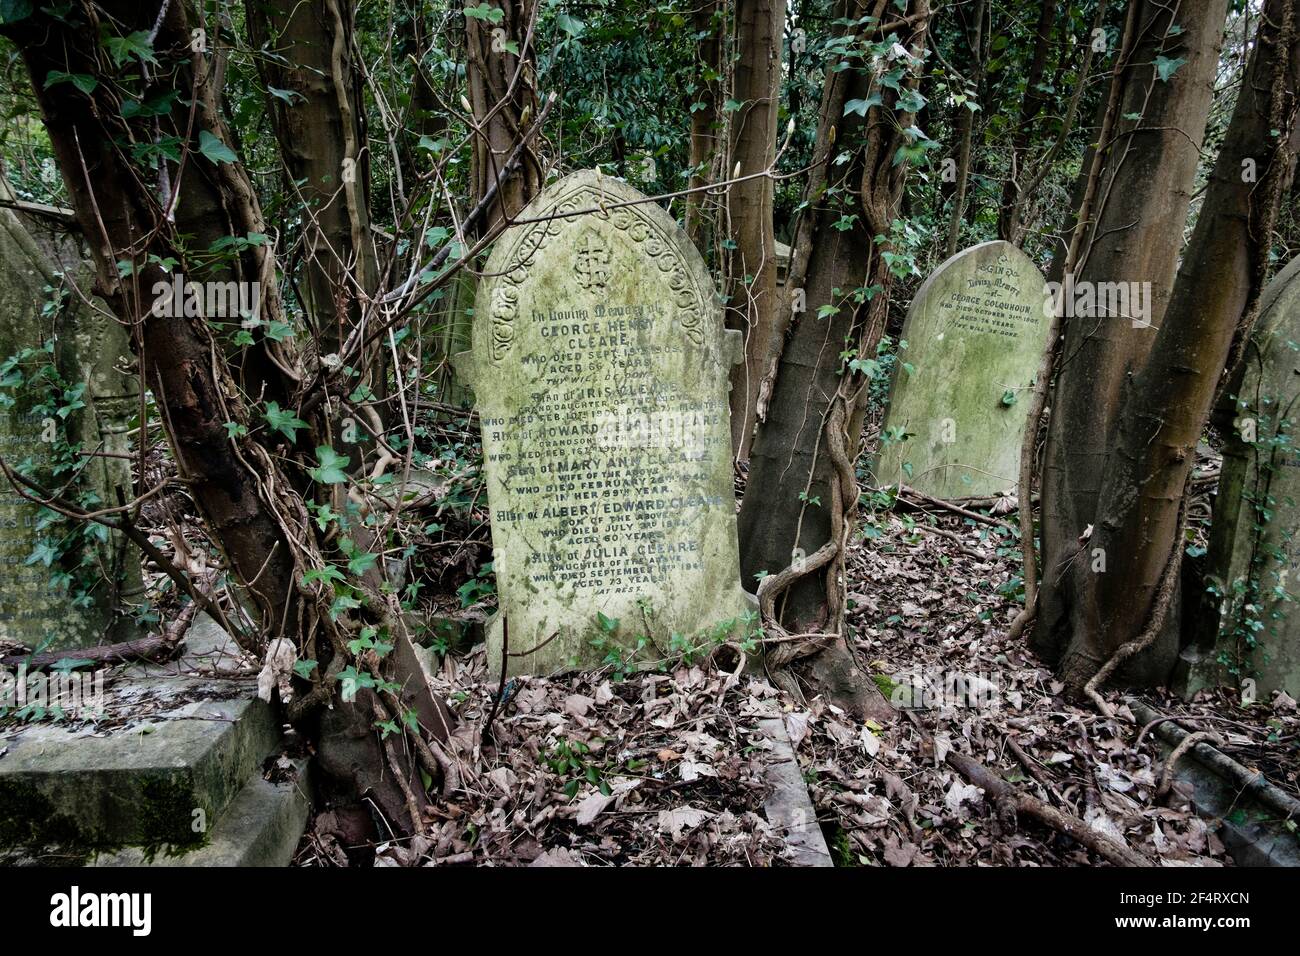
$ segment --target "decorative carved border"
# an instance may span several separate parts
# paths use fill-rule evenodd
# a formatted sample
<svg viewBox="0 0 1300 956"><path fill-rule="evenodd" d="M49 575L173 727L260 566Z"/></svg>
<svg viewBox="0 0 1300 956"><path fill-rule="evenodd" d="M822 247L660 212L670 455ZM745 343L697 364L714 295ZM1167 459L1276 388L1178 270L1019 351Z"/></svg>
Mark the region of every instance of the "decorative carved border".
<svg viewBox="0 0 1300 956"><path fill-rule="evenodd" d="M577 185L571 192L561 195L539 215L556 214L556 218L516 227L519 231L496 284L491 288L489 358L493 364L500 364L513 346L519 299L519 286L528 279L534 257L574 219L561 218L582 208L599 207L608 196L589 181ZM588 213L611 223L643 250L666 280L672 293L678 321L689 341L698 346L704 343L703 324L706 302L692 281L690 269L679 246L679 239L654 220L644 206L638 205Z"/></svg>

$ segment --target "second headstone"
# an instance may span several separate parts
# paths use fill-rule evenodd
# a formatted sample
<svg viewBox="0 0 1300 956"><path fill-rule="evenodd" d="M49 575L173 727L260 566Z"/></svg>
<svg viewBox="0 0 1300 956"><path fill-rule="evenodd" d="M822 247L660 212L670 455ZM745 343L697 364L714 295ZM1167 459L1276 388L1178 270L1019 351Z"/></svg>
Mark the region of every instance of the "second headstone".
<svg viewBox="0 0 1300 956"><path fill-rule="evenodd" d="M898 355L875 473L877 484L905 484L939 499L992 495L1015 488L1018 475L1022 432L1027 415L1028 397L1049 331L1051 298L1042 274L1026 255L1008 242L992 241L970 247L944 262L919 288L905 320L903 336L909 347Z"/></svg>

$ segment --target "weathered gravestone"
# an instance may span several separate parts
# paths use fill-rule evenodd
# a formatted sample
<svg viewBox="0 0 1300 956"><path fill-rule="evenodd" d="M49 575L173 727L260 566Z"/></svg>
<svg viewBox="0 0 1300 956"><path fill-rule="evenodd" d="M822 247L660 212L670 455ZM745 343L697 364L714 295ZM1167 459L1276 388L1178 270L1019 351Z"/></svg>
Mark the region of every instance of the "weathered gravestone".
<svg viewBox="0 0 1300 956"><path fill-rule="evenodd" d="M482 433L500 611L489 626L488 653L492 668L501 666L503 618L508 622L508 673L544 673L601 662L611 650L638 664L666 658L715 628L740 628L753 603L740 584L727 398L727 367L740 358L739 335L724 334L720 307L702 258L669 216L636 190L593 171L581 171L548 186L524 212L525 221L503 234L487 263L476 303L472 353L462 353L459 363L475 393Z"/></svg>
<svg viewBox="0 0 1300 956"><path fill-rule="evenodd" d="M1296 260L1274 278L1262 293L1258 323L1246 352L1240 384L1235 387L1235 421L1224 437L1222 466L1207 557L1208 601L1219 613L1204 614L1200 639L1183 651L1182 690L1193 691L1208 684L1254 680L1254 694L1261 700L1278 688L1300 698L1300 260Z"/></svg>
<svg viewBox="0 0 1300 956"><path fill-rule="evenodd" d="M44 288L61 283L54 271L63 262L80 269L79 251L7 209L0 209L0 408L0 454L11 468L30 469L29 476L47 488L62 488L70 474L52 474L60 439L87 452L105 452L86 463L73 487L85 508L116 506L119 488L128 501L132 495L129 462L117 456L130 451L126 433L133 410L134 381L117 368L129 353L125 332L111 316L96 314L78 304L74 295L63 309L45 308L50 298ZM74 524L42 515L42 508L18 493L7 479L0 475L0 639L53 649L92 646L129 637L129 623L121 612L123 592L139 587L140 575L137 551L114 533L87 542ZM64 417L50 411L50 384L32 373L49 360L75 395L69 405L85 404ZM52 340L55 346L48 360L37 356L15 365L7 360ZM82 289L90 288L89 273L77 276Z"/></svg>
<svg viewBox="0 0 1300 956"><path fill-rule="evenodd" d="M943 263L920 287L908 311L902 337L909 347L898 356L874 475L878 484L906 484L937 498L993 495L1015 487L1018 474L1021 440L1028 404L1028 389L1033 384L1050 324L1050 296L1043 276L1027 255L1008 242L991 241L968 248ZM905 441L887 440L901 429L910 436Z"/></svg>

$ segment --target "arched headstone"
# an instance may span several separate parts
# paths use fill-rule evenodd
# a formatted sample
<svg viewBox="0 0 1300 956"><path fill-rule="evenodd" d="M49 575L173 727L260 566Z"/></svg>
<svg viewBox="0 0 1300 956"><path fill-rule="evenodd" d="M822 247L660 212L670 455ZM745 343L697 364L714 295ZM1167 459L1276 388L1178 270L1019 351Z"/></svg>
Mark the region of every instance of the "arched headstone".
<svg viewBox="0 0 1300 956"><path fill-rule="evenodd" d="M727 396L728 367L740 358L739 335L724 332L717 295L701 257L671 217L640 193L595 171L582 171L548 186L497 243L484 269L475 309L472 350L457 362L474 390L482 433L500 612L489 626L488 655L493 669L501 664L502 616L508 621L509 673L544 673L602 662L612 652L639 665L672 656L720 626L733 631L753 606L740 581Z"/></svg>
<svg viewBox="0 0 1300 956"><path fill-rule="evenodd" d="M1009 242L993 241L973 246L948 259L921 285L908 311L902 337L908 347L898 353L874 475L878 484L905 484L940 499L991 495L1014 489L1018 477L1021 440L1032 387L1050 326L1050 296L1044 278L1030 258Z"/></svg>
<svg viewBox="0 0 1300 956"><path fill-rule="evenodd" d="M1223 459L1206 563L1209 604L1221 613L1206 615L1207 634L1184 652L1182 690L1191 691L1211 683L1241 684L1245 692L1264 699L1276 689L1300 698L1300 387L1300 259L1281 271L1263 291L1256 327L1245 353L1241 380L1230 399L1235 403L1232 429L1224 436Z"/></svg>

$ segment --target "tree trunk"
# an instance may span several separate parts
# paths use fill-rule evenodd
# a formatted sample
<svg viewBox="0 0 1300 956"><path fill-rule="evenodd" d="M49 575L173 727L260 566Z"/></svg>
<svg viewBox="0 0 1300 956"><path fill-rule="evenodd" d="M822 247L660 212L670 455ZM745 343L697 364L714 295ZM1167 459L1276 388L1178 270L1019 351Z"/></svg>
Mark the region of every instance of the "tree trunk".
<svg viewBox="0 0 1300 956"><path fill-rule="evenodd" d="M723 6L721 0L698 0L692 14L692 27L697 36L698 87L692 94L688 103L690 118L689 164L691 169L689 188L698 191L715 177L719 147L719 104L722 93L721 87ZM703 250L709 238L707 226L714 217L709 209L708 198L704 192L692 192L685 199L685 229L695 246Z"/></svg>
<svg viewBox="0 0 1300 956"><path fill-rule="evenodd" d="M131 330L142 373L157 402L179 471L211 537L254 602L264 638L288 638L302 657L319 662L307 693L295 698L288 715L309 729L320 712L307 705L330 703L326 725L318 734L322 753L347 737L356 744L329 780L353 801L369 795L401 833L422 828L418 760L424 740L418 729L403 734L416 753L381 744L373 726L380 712L395 718L413 712L420 728L439 740L449 733L450 717L423 680L395 603L379 593L377 574L356 586L362 605L354 615L332 612L333 590L309 585L302 574L329 557L305 509L304 490L311 490L302 458L257 439L260 419L243 393L226 363L212 315L172 315L156 309L155 287L171 285L170 269L202 275L208 251L180 232L179 223L202 212L208 194L185 187L185 177L210 183L222 208L239 208L251 223L258 216L246 173L224 144L209 58L195 42L186 4L163 2L161 11L137 3L79 4L58 13L34 12L2 28L22 53L79 226L92 247L97 291ZM148 117L125 119L121 108L128 95L153 82L144 59L110 69L106 37L148 34L158 76L167 76L167 91L180 91L194 115L165 127L180 132L181 159L172 169L163 159L152 170L130 147L158 141L160 125ZM382 662L351 654L346 643L367 621L389 629L395 650ZM279 314L273 251L264 243L256 275L262 281L260 319ZM394 689L359 689L353 698L338 681L345 664L392 682ZM341 485L331 483L316 492L342 510ZM328 444L328 429L317 419L310 437ZM297 356L287 355L289 375L298 383ZM168 188L169 174L183 178L175 197ZM57 81L60 73L87 78L80 84ZM328 379L316 374L308 388L324 389ZM429 756L426 771L436 776L439 766ZM256 653L263 641L245 641Z"/></svg>
<svg viewBox="0 0 1300 956"><path fill-rule="evenodd" d="M501 179L503 168L531 118L537 116L538 106L534 82L531 37L535 16L534 0L486 0L488 7L504 14L498 22L465 16L467 92L475 126L472 180L474 202L486 196L491 185ZM484 232L517 215L540 189L544 170L531 148L523 158L522 173L502 183L489 216L484 219Z"/></svg>
<svg viewBox="0 0 1300 956"><path fill-rule="evenodd" d="M1058 5L1056 0L1042 0L1039 19L1035 32L1034 50L1026 78L1025 92L1016 126L1011 139L1008 177L1004 185L999 213L998 233L1000 238L1019 246L1023 238L1022 217L1026 196L1021 195L1020 189L1034 122L1050 99L1040 88L1044 74Z"/></svg>
<svg viewBox="0 0 1300 956"><path fill-rule="evenodd" d="M313 333L322 355L336 352L348 333L361 321L367 298L373 293L378 279L375 249L369 221L369 156L359 80L353 64L353 7L345 0L318 0L306 3L277 5L263 0L246 0L246 13L250 40L263 54L256 58L263 83L281 93L267 96L267 105L292 193L302 202L305 312L314 322Z"/></svg>
<svg viewBox="0 0 1300 956"><path fill-rule="evenodd" d="M778 310L773 212L774 180L759 178L732 185L727 194L728 237L735 243L727 252L724 269L727 294L726 326L744 332L745 360L732 368L730 398L733 453L742 460L748 457L752 440L759 387L768 368ZM731 118L729 175L753 175L771 167L775 159L785 11L785 0L737 0L736 43L738 54L731 96L743 105Z"/></svg>
<svg viewBox="0 0 1300 956"><path fill-rule="evenodd" d="M775 610L781 626L795 632L832 636L809 641L809 650L820 649L811 675L836 701L860 714L870 709L875 685L856 663L843 632L843 565L859 497L852 465L858 454L867 380L847 366L840 353L849 346L862 356L873 356L884 328L892 274L882 255L891 247L873 242L875 236L888 235L900 201L907 162L894 162L912 118L907 114L892 116L899 92L882 88L883 103L869 107L864 117L844 105L877 92L872 74L862 70L829 68L823 95L813 166L805 194L808 207L799 224L787 288L795 312L777 361L768 412L761 410L746 492L738 520L744 580L779 576L788 568L795 574ZM898 35L913 58L900 84L902 90L915 89L925 47L929 10L926 0L913 0ZM881 23L898 23L889 0L843 0L835 12L866 40L873 37ZM850 161L838 165L827 161L844 150Z"/></svg>
<svg viewBox="0 0 1300 956"><path fill-rule="evenodd" d="M1107 457L1090 548L1101 549L1108 561L1105 574L1075 575L1084 604L1073 620L1060 671L1072 688L1079 688L1122 645L1137 638L1173 595L1169 592L1184 550L1178 535L1186 481L1196 457L1196 448L1235 341L1249 332L1266 276L1278 203L1289 187L1300 142L1296 92L1300 85L1300 52L1292 0L1271 0L1265 5L1250 62L1160 329L1144 366L1122 391L1122 410L1115 427L1113 452ZM1178 645L1167 641L1151 645L1123 675L1128 682L1156 683L1166 679L1172 668ZM1258 164L1259 181L1242 174L1248 160Z"/></svg>
<svg viewBox="0 0 1300 956"><path fill-rule="evenodd" d="M945 260L955 255L959 242L961 225L965 217L966 205L972 158L972 144L975 124L974 111L964 104L957 106L956 133L958 144L956 163L956 178L944 254ZM983 53L984 35L983 31L986 12L986 0L975 0L971 20L966 29L967 44L969 48L972 73L976 76L975 101L980 100L979 93L984 84L983 71L984 58Z"/></svg>
<svg viewBox="0 0 1300 956"><path fill-rule="evenodd" d="M1143 323L1128 315L1064 315L1061 363L1050 405L1051 415L1042 473L1042 577L1037 624L1031 638L1034 649L1055 664L1072 628L1093 632L1101 625L1077 599L1076 587L1094 574L1093 546L1079 540L1096 518L1096 507L1124 384L1145 360L1163 316L1173 281L1210 103L1227 7L1225 0L1208 0L1176 11L1183 32L1169 35L1175 12L1165 4L1141 1L1130 8L1122 46L1111 80L1119 103L1113 137L1092 147L1103 152L1100 173L1078 227L1082 236L1073 273L1074 283L1147 282L1149 315ZM1157 56L1188 60L1166 81L1160 81L1154 65ZM1054 256L1050 279L1061 283L1068 250L1064 242ZM1090 149L1076 191L1077 202L1089 193Z"/></svg>

